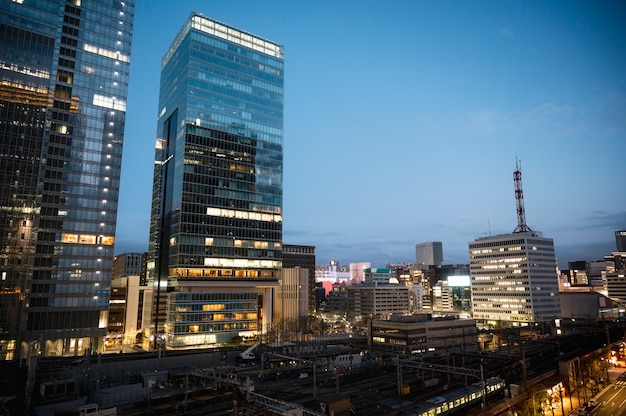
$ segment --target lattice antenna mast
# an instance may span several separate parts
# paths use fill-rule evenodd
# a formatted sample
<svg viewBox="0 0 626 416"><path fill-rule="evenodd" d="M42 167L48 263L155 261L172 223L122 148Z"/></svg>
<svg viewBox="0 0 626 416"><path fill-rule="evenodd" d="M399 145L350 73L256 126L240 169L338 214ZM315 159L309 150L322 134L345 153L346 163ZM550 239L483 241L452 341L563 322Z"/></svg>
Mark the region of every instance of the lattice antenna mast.
<svg viewBox="0 0 626 416"><path fill-rule="evenodd" d="M527 232L532 231L526 224L524 204L523 195L522 185L521 162L516 157L516 168L513 175L514 177L515 193L517 213L518 220L518 224L513 233Z"/></svg>

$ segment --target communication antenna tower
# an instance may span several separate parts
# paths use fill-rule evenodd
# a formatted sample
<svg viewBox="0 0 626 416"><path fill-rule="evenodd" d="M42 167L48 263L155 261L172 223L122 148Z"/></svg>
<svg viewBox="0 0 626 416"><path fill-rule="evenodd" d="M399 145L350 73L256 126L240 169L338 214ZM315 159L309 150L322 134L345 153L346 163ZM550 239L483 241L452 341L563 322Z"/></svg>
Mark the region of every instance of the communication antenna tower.
<svg viewBox="0 0 626 416"><path fill-rule="evenodd" d="M513 233L532 232L532 230L527 226L525 216L524 202L523 198L522 181L521 165L521 161L516 158L516 168L513 175L514 177L515 192L516 204L517 212L518 224Z"/></svg>

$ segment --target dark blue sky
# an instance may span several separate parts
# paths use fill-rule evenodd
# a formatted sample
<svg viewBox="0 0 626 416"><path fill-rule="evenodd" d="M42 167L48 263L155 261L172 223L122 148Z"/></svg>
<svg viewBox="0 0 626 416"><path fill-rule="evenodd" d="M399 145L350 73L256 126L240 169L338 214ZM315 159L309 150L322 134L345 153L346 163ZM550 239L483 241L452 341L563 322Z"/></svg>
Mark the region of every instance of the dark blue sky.
<svg viewBox="0 0 626 416"><path fill-rule="evenodd" d="M626 228L626 188L623 168L626 149L626 3L615 1L402 1L196 0L139 0L136 7L116 247L116 253L147 250L152 174L161 58L191 10L285 45L284 243L316 245L318 264L370 261L376 267L389 262L414 261L414 243L434 240L443 242L445 263L468 263L468 242L479 236L512 232L517 224L513 178L516 155L522 162L527 225L554 239L560 265L575 260L598 260L615 248L613 231Z"/></svg>

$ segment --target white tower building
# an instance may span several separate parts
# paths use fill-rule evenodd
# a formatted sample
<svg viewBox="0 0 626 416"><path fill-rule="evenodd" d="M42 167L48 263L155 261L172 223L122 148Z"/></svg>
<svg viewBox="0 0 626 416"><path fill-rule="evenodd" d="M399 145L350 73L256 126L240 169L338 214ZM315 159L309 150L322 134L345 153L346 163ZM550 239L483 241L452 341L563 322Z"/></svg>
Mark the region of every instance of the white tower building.
<svg viewBox="0 0 626 416"><path fill-rule="evenodd" d="M473 317L487 326L496 326L499 320L503 326L520 325L551 320L560 317L560 304L557 268L553 240L542 236L542 233L533 231L526 224L521 181L521 170L517 161L514 176L518 223L513 233L479 238L469 244L471 284Z"/></svg>

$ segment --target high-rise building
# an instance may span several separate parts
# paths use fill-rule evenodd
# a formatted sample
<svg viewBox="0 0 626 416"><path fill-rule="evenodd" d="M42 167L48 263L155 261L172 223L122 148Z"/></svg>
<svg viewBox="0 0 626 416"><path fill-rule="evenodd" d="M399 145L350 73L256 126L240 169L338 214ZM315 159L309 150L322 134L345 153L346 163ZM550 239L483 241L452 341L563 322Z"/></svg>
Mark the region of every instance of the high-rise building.
<svg viewBox="0 0 626 416"><path fill-rule="evenodd" d="M272 289L278 286L282 257L283 95L283 47L279 44L208 18L198 13L191 13L162 59L148 270L154 289L154 311L150 327L158 332L154 340L163 339L167 348L188 348L223 344L238 336L251 337L269 329L272 315Z"/></svg>
<svg viewBox="0 0 626 416"><path fill-rule="evenodd" d="M543 237L539 232L527 231L479 238L469 244L472 302L473 318L488 326L505 325L526 325L530 323L548 321L560 317L559 286L553 240Z"/></svg>
<svg viewBox="0 0 626 416"><path fill-rule="evenodd" d="M441 242L432 241L430 242L420 243L415 245L416 255L416 266L421 269L426 270L431 266L437 266L443 264L443 250Z"/></svg>
<svg viewBox="0 0 626 416"><path fill-rule="evenodd" d="M118 198L134 10L134 0L40 0L36 1L1 1L0 6L0 247L3 253L0 268L0 359L11 360L24 357L27 351L46 356L80 355L101 348L106 331Z"/></svg>
<svg viewBox="0 0 626 416"><path fill-rule="evenodd" d="M619 231L615 231L616 245L617 251L620 252L626 252L626 230L621 230Z"/></svg>
<svg viewBox="0 0 626 416"><path fill-rule="evenodd" d="M527 325L532 323L549 321L560 317L559 278L553 240L543 237L542 233L533 231L526 223L522 184L521 166L516 159L516 168L513 174L514 178L516 205L518 224L513 233L479 238L469 244L472 304L473 317L485 327Z"/></svg>

